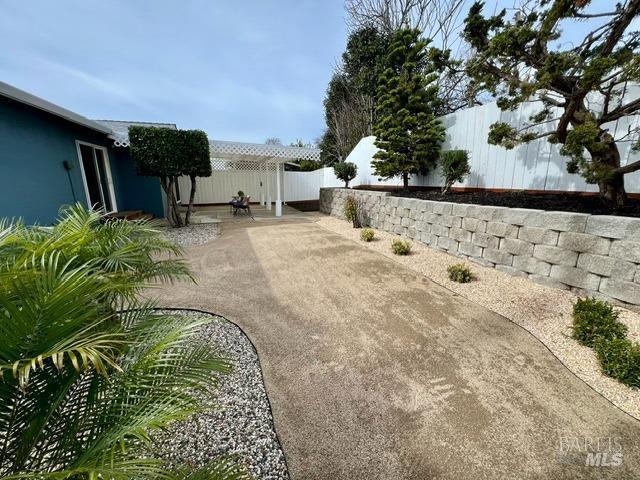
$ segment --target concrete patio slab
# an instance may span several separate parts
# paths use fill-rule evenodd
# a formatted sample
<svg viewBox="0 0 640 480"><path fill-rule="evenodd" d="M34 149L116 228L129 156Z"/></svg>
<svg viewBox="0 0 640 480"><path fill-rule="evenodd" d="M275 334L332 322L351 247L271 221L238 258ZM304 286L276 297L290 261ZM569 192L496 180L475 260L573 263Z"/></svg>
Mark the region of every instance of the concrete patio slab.
<svg viewBox="0 0 640 480"><path fill-rule="evenodd" d="M640 423L619 410L564 368L541 343L520 327L376 253L314 224L308 219L224 224L220 239L188 250L188 257L198 277L198 285L173 285L155 293L164 306L198 308L219 313L240 325L254 342L260 357L277 428L293 479L516 479L640 478ZM621 466L585 466L588 450L606 454L605 463L616 453L623 453Z"/></svg>

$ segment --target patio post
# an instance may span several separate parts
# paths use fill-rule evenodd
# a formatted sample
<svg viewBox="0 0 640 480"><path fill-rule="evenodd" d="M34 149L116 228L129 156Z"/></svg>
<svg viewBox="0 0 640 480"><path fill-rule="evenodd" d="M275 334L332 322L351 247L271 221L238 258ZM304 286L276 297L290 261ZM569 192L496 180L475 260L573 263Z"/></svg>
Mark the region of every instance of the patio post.
<svg viewBox="0 0 640 480"><path fill-rule="evenodd" d="M276 217L282 216L282 204L281 187L280 168L281 162L276 162L276 192L275 213ZM283 169L285 164L282 164Z"/></svg>
<svg viewBox="0 0 640 480"><path fill-rule="evenodd" d="M271 211L272 205L271 193L270 186L270 180L269 161L265 162L266 176L266 209Z"/></svg>
<svg viewBox="0 0 640 480"><path fill-rule="evenodd" d="M265 187L264 184L265 180L265 176L263 170L266 170L266 163L264 166L261 162L260 165L259 169L260 187L260 205L264 206L265 204L265 195L264 191Z"/></svg>

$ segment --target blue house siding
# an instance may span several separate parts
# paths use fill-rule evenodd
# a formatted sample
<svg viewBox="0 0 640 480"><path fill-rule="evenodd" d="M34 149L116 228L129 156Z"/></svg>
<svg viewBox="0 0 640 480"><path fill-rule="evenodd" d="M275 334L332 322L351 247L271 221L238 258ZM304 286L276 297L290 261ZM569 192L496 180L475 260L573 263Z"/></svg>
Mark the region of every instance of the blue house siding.
<svg viewBox="0 0 640 480"><path fill-rule="evenodd" d="M21 217L28 223L50 224L56 219L60 206L76 202L87 203L82 175L77 152L76 140L107 147L108 151L118 210L133 209L143 209L158 216L163 216L161 189L157 182L153 189L149 178L137 177L127 151L117 152L110 148L112 141L105 135L5 97L0 97L0 217ZM68 173L63 166L64 160L73 166Z"/></svg>
<svg viewBox="0 0 640 480"><path fill-rule="evenodd" d="M116 199L120 211L127 210L143 210L147 213L151 213L158 218L164 218L164 201L158 177L143 177L137 175L134 163L130 156L128 148L111 148L109 152L112 174L114 178L114 186L116 193Z"/></svg>

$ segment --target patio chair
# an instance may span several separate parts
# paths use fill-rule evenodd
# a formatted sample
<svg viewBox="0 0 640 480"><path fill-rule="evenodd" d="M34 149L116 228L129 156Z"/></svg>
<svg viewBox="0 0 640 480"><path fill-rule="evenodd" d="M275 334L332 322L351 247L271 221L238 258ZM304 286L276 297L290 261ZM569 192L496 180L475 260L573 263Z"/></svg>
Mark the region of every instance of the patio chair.
<svg viewBox="0 0 640 480"><path fill-rule="evenodd" d="M235 215L236 211L236 205L242 201L241 197L235 196L233 196L231 200L228 204L230 205L230 213L231 213Z"/></svg>
<svg viewBox="0 0 640 480"><path fill-rule="evenodd" d="M251 196L246 196L248 197L243 197L239 203L236 203L235 208L235 214L237 215L239 211L246 212L253 220L253 217L250 206L250 202Z"/></svg>

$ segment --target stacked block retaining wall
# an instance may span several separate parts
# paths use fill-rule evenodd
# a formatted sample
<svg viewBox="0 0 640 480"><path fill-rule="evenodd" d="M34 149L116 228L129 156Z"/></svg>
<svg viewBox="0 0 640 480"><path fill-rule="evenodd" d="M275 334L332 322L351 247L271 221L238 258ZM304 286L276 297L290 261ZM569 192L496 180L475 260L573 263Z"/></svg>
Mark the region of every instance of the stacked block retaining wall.
<svg viewBox="0 0 640 480"><path fill-rule="evenodd" d="M352 195L359 200L367 224L378 229L403 236L462 258L515 275L525 277L548 286L573 290L580 294L601 297L640 306L640 218L636 218L452 203L391 196L390 192L355 190L339 188L321 188L320 193L320 211L344 219L344 203L347 196Z"/></svg>

